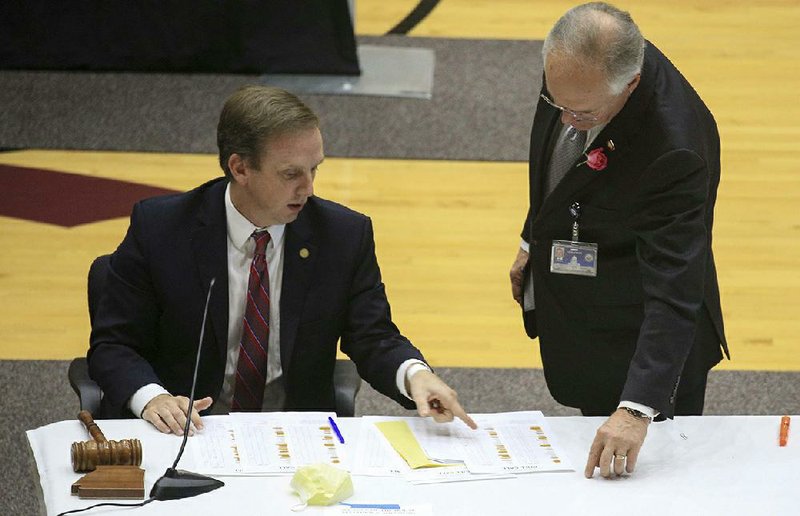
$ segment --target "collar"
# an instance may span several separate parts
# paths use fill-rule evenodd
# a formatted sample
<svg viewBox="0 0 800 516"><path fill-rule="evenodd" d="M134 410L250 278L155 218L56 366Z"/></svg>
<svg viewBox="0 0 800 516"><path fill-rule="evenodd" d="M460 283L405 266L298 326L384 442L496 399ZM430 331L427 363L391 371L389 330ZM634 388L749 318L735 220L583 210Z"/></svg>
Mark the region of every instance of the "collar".
<svg viewBox="0 0 800 516"><path fill-rule="evenodd" d="M589 148L595 139L609 123L606 123L593 127L587 131L587 136L585 145L584 150L584 154Z"/></svg>
<svg viewBox="0 0 800 516"><path fill-rule="evenodd" d="M273 225L266 227L259 227L254 225L237 210L231 201L230 192L230 183L226 186L225 197L225 208L228 238L236 249L244 253L246 244L254 231L260 231L266 229L270 234L272 246L277 246L283 238L285 231L286 224Z"/></svg>

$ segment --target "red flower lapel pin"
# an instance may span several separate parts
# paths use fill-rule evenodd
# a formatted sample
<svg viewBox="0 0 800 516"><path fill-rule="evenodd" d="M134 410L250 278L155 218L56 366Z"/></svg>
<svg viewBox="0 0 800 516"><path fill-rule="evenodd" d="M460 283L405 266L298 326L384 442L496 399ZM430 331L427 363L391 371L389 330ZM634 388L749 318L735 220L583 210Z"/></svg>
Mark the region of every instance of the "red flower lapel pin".
<svg viewBox="0 0 800 516"><path fill-rule="evenodd" d="M585 164L594 171L603 171L607 166L608 160L603 147L598 147L585 154L586 160L578 164L578 166ZM613 151L615 147L613 141L609 139L607 146L610 151Z"/></svg>
<svg viewBox="0 0 800 516"><path fill-rule="evenodd" d="M606 168L608 159L607 158L602 147L598 147L590 151L586 154L586 158L587 158L585 162L590 169L597 171L601 171Z"/></svg>

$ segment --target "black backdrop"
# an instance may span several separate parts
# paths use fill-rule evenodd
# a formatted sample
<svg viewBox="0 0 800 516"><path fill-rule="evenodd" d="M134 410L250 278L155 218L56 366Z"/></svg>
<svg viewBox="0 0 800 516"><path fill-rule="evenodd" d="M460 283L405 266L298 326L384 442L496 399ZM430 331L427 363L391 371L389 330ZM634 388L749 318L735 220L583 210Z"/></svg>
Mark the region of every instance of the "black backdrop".
<svg viewBox="0 0 800 516"><path fill-rule="evenodd" d="M272 73L359 74L355 40L347 0L1 0L0 5L0 69L61 70Z"/></svg>

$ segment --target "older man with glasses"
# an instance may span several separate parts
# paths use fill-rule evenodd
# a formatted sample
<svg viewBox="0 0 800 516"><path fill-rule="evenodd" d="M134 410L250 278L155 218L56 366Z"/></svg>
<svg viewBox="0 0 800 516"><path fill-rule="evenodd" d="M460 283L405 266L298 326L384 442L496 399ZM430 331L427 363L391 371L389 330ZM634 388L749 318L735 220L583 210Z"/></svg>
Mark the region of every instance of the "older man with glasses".
<svg viewBox="0 0 800 516"><path fill-rule="evenodd" d="M727 353L711 239L713 214L720 174L719 136L713 116L687 80L655 46L645 40L629 14L605 3L588 3L571 9L557 22L543 44L544 84L533 122L530 156L530 207L522 232L523 242L510 271L513 297L522 305L525 328L531 338L539 337L545 375L550 392L559 403L579 408L585 416L609 416L598 431L589 452L585 473L590 478L597 466L604 477L632 473L651 420L702 414L708 371Z"/></svg>

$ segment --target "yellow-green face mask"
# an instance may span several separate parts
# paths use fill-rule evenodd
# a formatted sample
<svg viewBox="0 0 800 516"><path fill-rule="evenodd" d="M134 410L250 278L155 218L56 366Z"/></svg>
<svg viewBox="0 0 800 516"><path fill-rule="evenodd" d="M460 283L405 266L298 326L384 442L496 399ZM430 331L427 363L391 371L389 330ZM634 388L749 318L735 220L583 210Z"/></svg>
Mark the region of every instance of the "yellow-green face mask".
<svg viewBox="0 0 800 516"><path fill-rule="evenodd" d="M348 498L353 495L353 484L349 473L324 463L299 467L290 481L290 485L297 493L303 504L292 510L300 510L308 505L332 505Z"/></svg>

